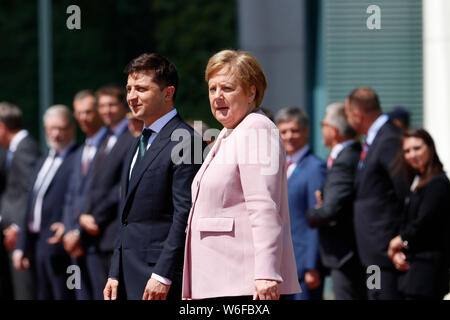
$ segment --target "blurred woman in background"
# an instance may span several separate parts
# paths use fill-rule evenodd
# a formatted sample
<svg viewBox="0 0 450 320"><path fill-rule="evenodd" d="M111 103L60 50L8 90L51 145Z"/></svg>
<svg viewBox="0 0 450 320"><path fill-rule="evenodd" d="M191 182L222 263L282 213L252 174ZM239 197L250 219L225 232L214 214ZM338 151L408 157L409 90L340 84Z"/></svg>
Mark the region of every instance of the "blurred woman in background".
<svg viewBox="0 0 450 320"><path fill-rule="evenodd" d="M405 206L400 234L391 240L387 251L397 270L404 272L400 278L399 288L404 295L405 299L441 299L449 291L450 241L450 182L443 170L443 166L436 152L434 141L426 130L419 128L411 128L404 133L403 144L403 153L407 174L412 173L415 177L410 189L410 194L405 200Z"/></svg>

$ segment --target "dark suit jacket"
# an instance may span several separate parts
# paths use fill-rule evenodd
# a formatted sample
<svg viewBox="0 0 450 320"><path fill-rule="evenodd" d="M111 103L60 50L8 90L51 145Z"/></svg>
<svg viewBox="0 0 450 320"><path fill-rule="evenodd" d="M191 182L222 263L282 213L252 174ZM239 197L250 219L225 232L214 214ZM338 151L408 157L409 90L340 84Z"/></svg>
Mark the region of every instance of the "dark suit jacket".
<svg viewBox="0 0 450 320"><path fill-rule="evenodd" d="M6 182L5 189L1 197L1 202L2 230L14 223L20 226L24 218L28 194L29 189L32 187L33 175L36 163L41 153L39 147L33 138L29 134L19 143L15 152L14 153L10 166L6 173Z"/></svg>
<svg viewBox="0 0 450 320"><path fill-rule="evenodd" d="M400 161L402 151L400 130L389 120L379 130L368 151L362 167L357 169L355 181L356 197L354 204L354 225L358 250L363 266L376 265L383 267L393 268L392 262L387 255L387 250L390 240L398 234L400 225L403 200L407 193L408 188L401 170L396 170L396 161Z"/></svg>
<svg viewBox="0 0 450 320"><path fill-rule="evenodd" d="M298 278L303 279L305 271L320 268L318 230L310 228L306 220L306 213L308 209L315 206L317 202L314 192L322 189L326 173L326 166L324 162L313 154L309 149L304 156L297 162L297 167L288 179L287 183L288 187L288 196L290 215L290 219L292 238L297 267Z"/></svg>
<svg viewBox="0 0 450 320"><path fill-rule="evenodd" d="M337 269L341 267L352 257L357 254L353 225L354 178L360 156L361 148L360 143L354 143L347 146L341 151L333 162L332 166L327 173L322 194L323 198L323 205L319 208L312 208L308 210L307 219L310 226L314 228L319 228L319 237L321 257L325 267Z"/></svg>
<svg viewBox="0 0 450 320"><path fill-rule="evenodd" d="M191 187L192 181L201 164L175 164L171 158L172 149L181 150L182 143L186 146L184 154L188 159L193 159L194 131L177 115L164 126L155 139L129 180L129 174L131 163L138 146L139 139L136 139L127 156L121 180L120 229L117 237L109 277L119 279L120 274L124 275L118 285L126 290L127 299L141 299L146 284L152 273L168 278L172 280L172 293L176 293L177 298L181 297L181 289L173 288L181 286L186 224L191 205ZM177 129L183 129L187 135L182 142L171 141L171 133ZM200 139L197 134L194 139Z"/></svg>
<svg viewBox="0 0 450 320"><path fill-rule="evenodd" d="M445 173L440 173L429 181L420 189L411 193L405 200L405 209L400 234L403 240L408 240L408 248L405 252L411 268L400 278L400 290L406 294L426 296L438 296L442 299L443 295L449 292L450 241L450 183Z"/></svg>
<svg viewBox="0 0 450 320"><path fill-rule="evenodd" d="M82 233L82 229L79 223L79 216L83 211L87 195L89 191L89 185L92 179L93 165L92 165L95 161L98 154L98 149L96 154L90 165L86 176L82 176L82 157L84 144L78 148L76 152L71 176L67 182L69 185L66 193L63 214L63 220L65 227L65 231L66 233L71 230L77 229ZM102 138L102 142L105 137L104 135Z"/></svg>
<svg viewBox="0 0 450 320"><path fill-rule="evenodd" d="M46 156L40 159L32 177L33 181L28 195L28 199L23 221L21 226L17 248L23 250L26 255L31 256L38 254L42 256L51 257L57 255L66 255L63 247L61 243L53 245L47 243L47 239L54 235L54 232L50 230L50 226L56 222L62 222L62 217L65 195L68 188L68 180L72 171L74 163L77 145L73 145L61 164L51 182L44 196L42 210L40 231L37 240L32 236L28 229L28 222L33 218L33 193L32 188L39 172L46 159ZM67 261L70 261L69 256L67 256ZM68 266L63 266L64 270Z"/></svg>
<svg viewBox="0 0 450 320"><path fill-rule="evenodd" d="M83 242L87 245L93 245L99 250L105 252L109 251L112 252L114 247L114 241L117 234L119 222L118 215L120 190L120 184L122 169L127 153L134 141L134 138L127 128L118 138L117 142L105 157L98 156L93 164L92 178L87 195L83 212L88 213L93 215L97 224L101 230L99 235L95 237L83 233Z"/></svg>

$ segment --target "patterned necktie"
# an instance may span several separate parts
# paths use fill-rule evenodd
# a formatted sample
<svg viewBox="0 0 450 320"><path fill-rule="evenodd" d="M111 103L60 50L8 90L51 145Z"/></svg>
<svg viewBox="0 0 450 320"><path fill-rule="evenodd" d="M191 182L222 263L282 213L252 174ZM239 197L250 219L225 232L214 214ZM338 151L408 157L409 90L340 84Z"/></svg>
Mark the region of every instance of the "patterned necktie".
<svg viewBox="0 0 450 320"><path fill-rule="evenodd" d="M142 133L139 139L139 144L138 153L132 170L132 174L135 172L141 159L142 160L145 155L147 148L148 142L151 135L154 131L150 129L146 128L145 128Z"/></svg>
<svg viewBox="0 0 450 320"><path fill-rule="evenodd" d="M363 168L364 166L363 164L369 148L369 146L366 141L363 146L362 150L360 154L360 158L358 166L359 168Z"/></svg>
<svg viewBox="0 0 450 320"><path fill-rule="evenodd" d="M329 170L332 166L334 160L332 156L330 154L327 161L327 167Z"/></svg>

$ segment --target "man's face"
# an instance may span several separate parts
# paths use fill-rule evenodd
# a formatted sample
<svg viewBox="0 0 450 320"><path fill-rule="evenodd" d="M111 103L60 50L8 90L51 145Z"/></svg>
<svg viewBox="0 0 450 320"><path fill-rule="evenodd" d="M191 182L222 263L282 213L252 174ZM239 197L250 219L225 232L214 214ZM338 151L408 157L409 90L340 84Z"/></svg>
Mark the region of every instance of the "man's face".
<svg viewBox="0 0 450 320"><path fill-rule="evenodd" d="M112 128L119 124L125 117L127 111L125 107L121 101L115 96L111 95L100 95L98 98L98 111L105 125Z"/></svg>
<svg viewBox="0 0 450 320"><path fill-rule="evenodd" d="M81 130L87 135L90 136L95 133L101 123L101 119L95 106L95 97L89 96L83 99L79 100L75 100L73 104L74 106L74 111L75 117L80 126Z"/></svg>
<svg viewBox="0 0 450 320"><path fill-rule="evenodd" d="M278 128L286 150L289 155L292 155L306 145L308 138L309 131L308 128L302 127L299 125L297 121L293 120L283 121L278 124Z"/></svg>
<svg viewBox="0 0 450 320"><path fill-rule="evenodd" d="M2 122L0 122L0 145L6 148L9 148L9 144L7 140L7 130L6 125Z"/></svg>
<svg viewBox="0 0 450 320"><path fill-rule="evenodd" d="M361 122L362 124L362 117L361 113L357 108L350 106L348 99L347 99L345 103L345 111L348 123L358 134L363 134L365 133L360 131L362 131Z"/></svg>
<svg viewBox="0 0 450 320"><path fill-rule="evenodd" d="M324 118L321 124L323 139L323 144L328 147L332 147L331 146L335 138L335 128L329 125L329 113L327 113Z"/></svg>
<svg viewBox="0 0 450 320"><path fill-rule="evenodd" d="M168 89L174 87L167 87L161 90L159 86L153 79L154 71L144 71L142 72L136 72L129 75L126 88L127 90L127 102L130 107L134 117L145 122L147 125L158 119L165 112L162 112L168 99L172 97L168 97Z"/></svg>
<svg viewBox="0 0 450 320"><path fill-rule="evenodd" d="M74 138L74 129L66 120L63 116L54 115L47 117L44 124L45 128L47 145L52 149L58 152L62 151Z"/></svg>

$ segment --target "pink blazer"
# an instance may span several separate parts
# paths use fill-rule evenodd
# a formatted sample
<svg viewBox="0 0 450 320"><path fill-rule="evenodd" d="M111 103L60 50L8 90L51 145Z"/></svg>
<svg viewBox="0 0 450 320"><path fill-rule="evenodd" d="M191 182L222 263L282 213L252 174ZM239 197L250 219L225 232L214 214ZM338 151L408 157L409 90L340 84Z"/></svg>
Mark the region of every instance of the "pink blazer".
<svg viewBox="0 0 450 320"><path fill-rule="evenodd" d="M279 281L279 290L281 294L293 294L301 291L298 281L290 228L286 175L285 150L277 128L264 114L258 112L247 115L234 130L223 129L192 183L192 206L188 221L184 264L182 297L186 298L199 299L226 296L254 295L254 279L270 279Z"/></svg>

